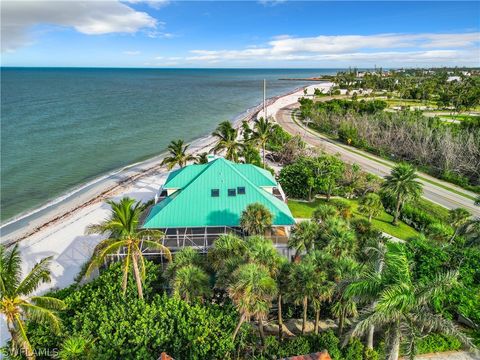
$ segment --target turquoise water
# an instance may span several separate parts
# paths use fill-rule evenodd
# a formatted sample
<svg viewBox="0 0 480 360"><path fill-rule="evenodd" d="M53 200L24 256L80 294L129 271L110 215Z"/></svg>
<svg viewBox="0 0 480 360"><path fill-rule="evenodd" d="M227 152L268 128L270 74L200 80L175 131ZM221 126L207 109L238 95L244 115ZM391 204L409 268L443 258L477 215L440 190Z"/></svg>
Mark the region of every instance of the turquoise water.
<svg viewBox="0 0 480 360"><path fill-rule="evenodd" d="M211 132L220 121L233 118L240 113L262 101L262 79L267 79L267 96L275 96L302 85L307 82L283 81L278 79L316 76L336 72L336 70L194 69L82 69L60 68L1 68L1 222L39 206L67 192L72 188L118 168L153 156L162 152L171 140L179 138L189 141Z"/></svg>

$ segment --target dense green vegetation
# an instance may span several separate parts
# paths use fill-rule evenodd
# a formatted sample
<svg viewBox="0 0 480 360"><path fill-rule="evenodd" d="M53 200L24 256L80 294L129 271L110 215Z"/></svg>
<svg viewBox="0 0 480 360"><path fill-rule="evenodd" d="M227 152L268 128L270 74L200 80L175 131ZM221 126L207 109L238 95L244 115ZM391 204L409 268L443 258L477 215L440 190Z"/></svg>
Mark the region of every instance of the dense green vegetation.
<svg viewBox="0 0 480 360"><path fill-rule="evenodd" d="M480 127L468 123L464 125L444 122L436 118L426 117L420 111L386 112L382 111L380 106L371 106L371 112L366 113L359 110L363 105L339 105L345 103L363 103L358 101L340 100L333 100L326 102L315 102L305 98L300 101L301 105L300 109L302 118L307 119L310 126L319 131L330 135L345 143L374 153L393 160L404 160L419 166L433 175L458 184L462 186L477 190L480 185Z"/></svg>
<svg viewBox="0 0 480 360"><path fill-rule="evenodd" d="M400 239L406 240L419 234L418 232L401 221L395 226L391 224L394 217L383 210L381 213L373 217L371 223L373 228L377 230L393 236ZM328 203L323 199L318 199L312 202L308 202L289 200L288 204L294 216L300 218L311 218L318 205ZM357 199L348 199L349 204L351 205L352 213L352 219L361 219L366 220L369 218L358 211L359 204Z"/></svg>
<svg viewBox="0 0 480 360"><path fill-rule="evenodd" d="M21 281L20 257L0 246L0 313L11 320L9 327L13 339L3 351L8 359L25 359L15 351L20 347L30 351L28 359L51 357L40 349L58 349L60 359L157 359L163 351L178 359L272 359L327 350L333 359L370 360L429 352L461 349L473 346L464 329L477 339L480 320L480 222L462 209L446 210L418 198L421 193L413 167L404 164L397 166L384 181L330 155L320 154L309 155L303 143L267 121L258 120L253 127L243 126L242 133L223 122L216 131L216 151L223 151L233 160L251 161L266 167L266 150L284 165L278 178L288 196L311 202L289 201L294 215L307 219L294 226L287 244L294 256L291 262L280 254L266 235L271 231L272 215L260 204L250 204L243 212L240 223L245 237L228 234L219 236L205 257L189 246L173 255L159 244L160 232L142 232L138 227L144 206L129 199L110 203L113 212L105 222L90 227L90 233L109 233L109 239L101 242L86 268L88 274L95 268L101 268L100 276L88 282L52 292L43 298L28 295L42 282L49 280L48 257ZM189 156L183 143L174 142L168 164L182 166ZM142 251L142 243L163 250L165 264L161 266L147 260ZM103 265L108 256L121 249L126 252L123 260ZM381 236L381 230L407 241L393 242ZM207 154L203 154L194 160L204 164ZM365 113L378 111L365 105ZM460 318L466 327L457 326Z"/></svg>
<svg viewBox="0 0 480 360"><path fill-rule="evenodd" d="M412 69L392 70L385 74L382 69L375 71L365 72L362 77L358 77L358 71L355 69L348 71L340 72L332 79L340 88L349 90L358 89L372 89L374 92L383 91L390 95L394 94L403 99L417 100L434 102L438 107L447 108L451 107L457 111L469 109L474 107L480 103L480 77L477 69L447 69Z"/></svg>

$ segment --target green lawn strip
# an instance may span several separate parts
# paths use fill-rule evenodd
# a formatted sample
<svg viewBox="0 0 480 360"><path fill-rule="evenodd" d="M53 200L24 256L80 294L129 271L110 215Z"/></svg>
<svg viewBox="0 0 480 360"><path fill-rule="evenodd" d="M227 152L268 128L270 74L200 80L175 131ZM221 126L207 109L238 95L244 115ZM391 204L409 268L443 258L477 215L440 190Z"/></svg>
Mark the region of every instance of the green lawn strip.
<svg viewBox="0 0 480 360"><path fill-rule="evenodd" d="M392 164L387 163L376 158L370 156L362 152L357 151L350 148L338 142L335 138L319 132L309 127L306 127L299 123L299 122L296 118L296 113L297 110L293 111L291 116L293 121L307 131L314 135L319 136L323 136L327 138L336 142L335 146L336 145L350 152L376 162L385 166L390 166L391 168ZM421 176L417 176L422 180L427 182L431 184L452 192L458 195L460 195L471 200L475 200L475 197L455 189L443 184Z"/></svg>
<svg viewBox="0 0 480 360"><path fill-rule="evenodd" d="M417 236L418 232L406 224L401 221L395 226L391 224L393 217L384 211L380 215L372 219L372 225L375 229L400 239L407 240L412 237ZM311 218L314 209L321 203L326 203L326 200L322 199L317 199L312 202L305 202L294 200L288 200L288 205L294 217L299 218ZM349 199L352 206L353 218L367 219L366 217L358 212L358 201Z"/></svg>

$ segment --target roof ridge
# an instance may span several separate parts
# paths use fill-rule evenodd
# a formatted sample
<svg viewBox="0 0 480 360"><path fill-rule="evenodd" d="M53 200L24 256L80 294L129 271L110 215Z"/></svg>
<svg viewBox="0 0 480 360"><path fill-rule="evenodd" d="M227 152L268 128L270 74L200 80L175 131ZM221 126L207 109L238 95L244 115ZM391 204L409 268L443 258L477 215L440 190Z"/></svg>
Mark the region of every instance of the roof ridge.
<svg viewBox="0 0 480 360"><path fill-rule="evenodd" d="M261 196L265 198L274 206L280 209L282 213L284 213L283 209L279 208L279 204L285 205L285 203L281 201L272 194L268 192L260 187L258 187L254 184L234 166L232 162L227 162L234 171L239 174L242 178L249 182L253 187ZM256 166L252 164L248 164L253 166L257 167ZM277 202L279 203L274 203Z"/></svg>

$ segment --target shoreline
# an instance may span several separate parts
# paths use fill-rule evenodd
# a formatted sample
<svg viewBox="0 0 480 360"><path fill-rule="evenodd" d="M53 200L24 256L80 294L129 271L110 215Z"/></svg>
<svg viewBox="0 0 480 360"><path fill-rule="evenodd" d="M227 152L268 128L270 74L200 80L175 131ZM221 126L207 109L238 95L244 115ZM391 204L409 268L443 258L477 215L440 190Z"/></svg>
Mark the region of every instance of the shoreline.
<svg viewBox="0 0 480 360"><path fill-rule="evenodd" d="M149 176L157 175L167 170L162 170L161 162L167 153L165 151L146 160L127 165L119 169L110 172L78 186L38 207L20 214L0 225L1 243L6 246L10 246L23 240L63 220L68 219L80 211L92 205L103 201L108 198L116 196L123 190L125 191L137 181ZM204 151L208 152L213 145L214 139L212 135L207 134L190 142L189 152L195 155ZM235 127L239 127L243 120L252 121L256 115L262 113L263 102L235 116L231 121ZM296 93L305 87L300 87L283 94L267 99L267 108L278 100Z"/></svg>

